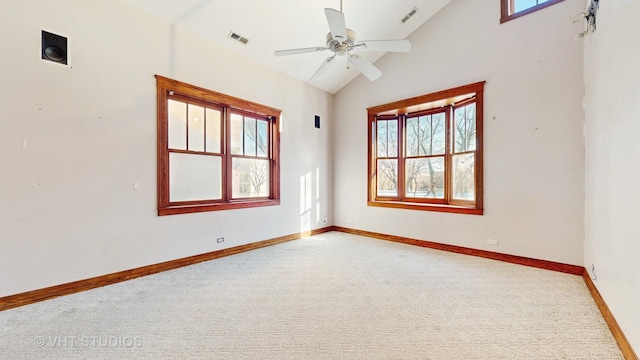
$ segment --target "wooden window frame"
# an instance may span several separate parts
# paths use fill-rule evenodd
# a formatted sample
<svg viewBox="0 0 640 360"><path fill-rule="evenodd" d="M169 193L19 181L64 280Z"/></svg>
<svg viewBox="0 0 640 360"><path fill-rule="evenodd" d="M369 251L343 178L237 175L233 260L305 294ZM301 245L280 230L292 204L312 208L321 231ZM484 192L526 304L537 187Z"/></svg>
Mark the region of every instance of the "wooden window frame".
<svg viewBox="0 0 640 360"><path fill-rule="evenodd" d="M537 11L549 7L565 0L550 0L546 2L538 4L529 8L516 12L511 10L515 8L515 0L501 0L501 14L500 23L503 23Z"/></svg>
<svg viewBox="0 0 640 360"><path fill-rule="evenodd" d="M157 196L158 216L257 207L280 205L280 141L279 122L281 114L281 110L223 94L168 78L156 74L157 86ZM170 202L169 165L169 156L171 152L202 155L196 151L169 149L168 136L168 101L173 97L178 100L185 99L190 103L223 110L221 116L220 153L202 153L203 155L220 156L222 160L222 198L218 200L202 200L175 202ZM239 114L269 121L268 129L269 137L267 155L270 173L268 197L244 198L232 199L232 157L247 158L243 155L231 154L230 147L230 119L231 113Z"/></svg>
<svg viewBox="0 0 640 360"><path fill-rule="evenodd" d="M459 87L368 108L368 206L382 207L482 215L483 211L483 123L484 81ZM405 196L404 163L407 157L404 152L405 123L404 119L427 114L434 114L445 111L445 194L444 199L418 199ZM453 198L451 193L453 186L451 175L453 156L461 153L456 153L452 143L453 139L453 130L449 128L454 120L449 118L455 108L465 106L472 102L476 103L476 142L474 176L475 188L475 201L466 201ZM374 135L374 127L378 119L383 120L398 119L398 145L397 153L398 165L397 196L377 196L377 163L378 157L376 139ZM451 108L451 110L443 110L442 106Z"/></svg>

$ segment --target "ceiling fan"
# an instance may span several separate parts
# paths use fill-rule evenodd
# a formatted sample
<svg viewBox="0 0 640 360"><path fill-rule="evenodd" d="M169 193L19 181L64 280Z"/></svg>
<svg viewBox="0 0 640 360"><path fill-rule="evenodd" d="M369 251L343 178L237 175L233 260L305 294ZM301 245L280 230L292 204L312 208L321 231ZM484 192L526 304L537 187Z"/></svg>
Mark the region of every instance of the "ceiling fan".
<svg viewBox="0 0 640 360"><path fill-rule="evenodd" d="M355 67L371 81L378 79L383 73L369 61L365 58L356 53L351 53L358 51L393 52L409 52L411 48L411 43L407 40L383 40L357 41L356 34L353 30L346 28L345 21L345 17L342 11L342 0L340 6L340 11L329 8L325 8L325 13L330 31L326 36L326 46L281 50L275 51L274 56L283 56L317 52L329 50L335 54L326 58L311 78L311 80L320 79L326 72L330 64L338 57L346 57L347 61L347 70L351 64Z"/></svg>

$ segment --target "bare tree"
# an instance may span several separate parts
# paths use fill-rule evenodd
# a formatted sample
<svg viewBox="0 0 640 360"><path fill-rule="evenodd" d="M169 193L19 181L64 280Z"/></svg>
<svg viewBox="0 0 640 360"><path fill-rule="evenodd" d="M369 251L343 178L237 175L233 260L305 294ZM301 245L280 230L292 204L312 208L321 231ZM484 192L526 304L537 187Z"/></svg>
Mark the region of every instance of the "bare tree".
<svg viewBox="0 0 640 360"><path fill-rule="evenodd" d="M397 161L391 160L384 160L378 163L378 182L380 190L393 190L397 189L397 172L398 174L397 165Z"/></svg>
<svg viewBox="0 0 640 360"><path fill-rule="evenodd" d="M250 162L248 172L249 170L249 181L254 191L254 195L259 196L262 185L267 181L268 175L268 161L260 160L254 160Z"/></svg>

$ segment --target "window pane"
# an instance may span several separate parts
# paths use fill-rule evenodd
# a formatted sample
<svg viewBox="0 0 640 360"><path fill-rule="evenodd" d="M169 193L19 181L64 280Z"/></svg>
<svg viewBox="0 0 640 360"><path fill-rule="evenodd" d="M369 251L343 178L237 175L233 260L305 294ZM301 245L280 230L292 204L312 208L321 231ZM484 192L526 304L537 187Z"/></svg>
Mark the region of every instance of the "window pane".
<svg viewBox="0 0 640 360"><path fill-rule="evenodd" d="M264 157L268 157L269 152L268 151L268 141L269 137L268 128L269 122L264 120L257 120L257 156Z"/></svg>
<svg viewBox="0 0 640 360"><path fill-rule="evenodd" d="M398 157L398 120L388 120L388 157Z"/></svg>
<svg viewBox="0 0 640 360"><path fill-rule="evenodd" d="M476 149L476 126L475 107L475 103L461 107L455 109L454 113L455 123L455 147L454 152L461 152L472 151Z"/></svg>
<svg viewBox="0 0 640 360"><path fill-rule="evenodd" d="M445 125L446 117L444 113L432 114L432 126L433 132L432 139L433 143L432 148L432 153L429 155L443 155L445 152Z"/></svg>
<svg viewBox="0 0 640 360"><path fill-rule="evenodd" d="M392 196L396 197L398 195L397 188L398 168L398 164L397 160L378 160L377 163L377 195L383 197L387 196Z"/></svg>
<svg viewBox="0 0 640 360"><path fill-rule="evenodd" d="M187 128L186 120L187 112L187 107L186 103L172 100L168 100L168 147L172 149L186 150Z"/></svg>
<svg viewBox="0 0 640 360"><path fill-rule="evenodd" d="M205 124L204 113L204 108L200 106L189 104L188 107L188 118L189 122L188 127L188 139L189 137L188 146L189 150L194 151L204 151L204 132Z"/></svg>
<svg viewBox="0 0 640 360"><path fill-rule="evenodd" d="M388 157L387 145L387 141L388 137L387 132L387 121L383 120L380 120L376 122L377 124L377 149L378 157Z"/></svg>
<svg viewBox="0 0 640 360"><path fill-rule="evenodd" d="M269 164L269 160L236 158L232 158L233 165L232 182L232 198L268 197L270 185L269 182L270 177Z"/></svg>
<svg viewBox="0 0 640 360"><path fill-rule="evenodd" d="M221 158L217 156L196 155L192 154L169 153L169 176L170 190L170 202L183 201L221 199L221 183L222 166Z"/></svg>
<svg viewBox="0 0 640 360"><path fill-rule="evenodd" d="M515 7L514 12L516 12L524 10L537 5L537 4L546 2L546 0L515 0Z"/></svg>
<svg viewBox="0 0 640 360"><path fill-rule="evenodd" d="M468 127L467 131L468 137L468 142L467 151L472 151L476 150L476 104L474 103L466 106L466 114Z"/></svg>
<svg viewBox="0 0 640 360"><path fill-rule="evenodd" d="M406 119L406 137L405 152L407 157L418 156L419 152L419 141L420 135L419 122L419 118L415 117Z"/></svg>
<svg viewBox="0 0 640 360"><path fill-rule="evenodd" d="M444 194L445 178L444 157L435 157L433 158L427 158L407 159L405 165L406 188L405 193L405 197L422 198L431 198L444 199Z"/></svg>
<svg viewBox="0 0 640 360"><path fill-rule="evenodd" d="M429 115L427 116L422 116L418 118L418 124L420 136L418 140L418 155L424 156L425 155L432 155L432 137L431 116Z"/></svg>
<svg viewBox="0 0 640 360"><path fill-rule="evenodd" d="M244 120L244 154L250 156L256 156L256 144L257 136L256 119L247 117L245 117Z"/></svg>
<svg viewBox="0 0 640 360"><path fill-rule="evenodd" d="M453 178L454 182L453 191L453 197L454 199L475 201L475 156L473 153L469 154L457 155L453 157Z"/></svg>
<svg viewBox="0 0 640 360"><path fill-rule="evenodd" d="M231 114L231 122L230 127L231 133L231 137L230 141L231 145L231 153L240 155L244 154L243 149L243 116L236 114Z"/></svg>
<svg viewBox="0 0 640 360"><path fill-rule="evenodd" d="M443 155L445 151L445 116L443 112L438 114L428 115L406 119L407 129L406 128L407 153L407 157L416 156Z"/></svg>
<svg viewBox="0 0 640 360"><path fill-rule="evenodd" d="M221 147L221 112L218 110L210 109L206 108L206 151L213 153L220 153Z"/></svg>

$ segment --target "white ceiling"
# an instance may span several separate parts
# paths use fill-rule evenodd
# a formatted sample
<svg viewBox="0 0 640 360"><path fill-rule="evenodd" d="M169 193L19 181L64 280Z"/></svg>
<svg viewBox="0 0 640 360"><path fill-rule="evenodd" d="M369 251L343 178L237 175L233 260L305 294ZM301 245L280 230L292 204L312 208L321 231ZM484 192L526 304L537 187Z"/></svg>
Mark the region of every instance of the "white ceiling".
<svg viewBox="0 0 640 360"><path fill-rule="evenodd" d="M229 48L267 66L283 72L328 92L335 93L360 74L353 68L346 70L346 60L332 62L328 72L320 79L310 80L317 69L325 59L333 53L328 50L320 52L280 57L273 56L274 51L283 49L325 46L325 37L329 30L323 8L340 9L340 0L160 0L123 0L176 26L199 35L219 46ZM375 40L404 39L451 0L342 0L347 27L355 31L359 40ZM232 40L228 36L232 31L249 39L247 46ZM385 53L363 52L362 55L373 63ZM416 7L418 12L404 24L400 20Z"/></svg>

